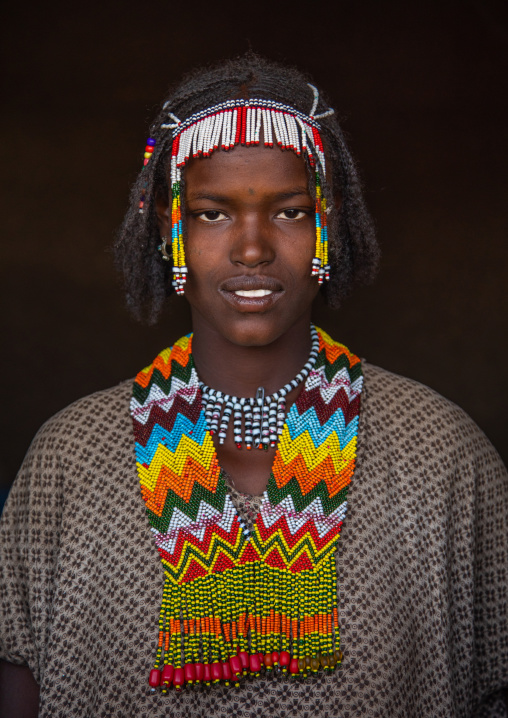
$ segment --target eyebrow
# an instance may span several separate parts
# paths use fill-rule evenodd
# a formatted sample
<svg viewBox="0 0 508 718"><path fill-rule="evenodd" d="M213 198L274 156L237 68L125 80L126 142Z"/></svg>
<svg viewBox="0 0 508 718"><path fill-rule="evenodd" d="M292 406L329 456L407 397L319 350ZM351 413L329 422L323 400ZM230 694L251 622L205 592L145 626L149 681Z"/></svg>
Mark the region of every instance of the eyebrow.
<svg viewBox="0 0 508 718"><path fill-rule="evenodd" d="M199 192L195 193L189 193L189 196L187 197L188 201L195 200L206 200L219 203L223 203L228 201L228 198L226 196L218 195L207 192Z"/></svg>
<svg viewBox="0 0 508 718"><path fill-rule="evenodd" d="M188 201L206 200L218 203L226 203L230 201L229 197L208 192L198 192L189 192ZM305 195L310 196L308 188L303 186L299 186L287 190L287 191L276 193L272 196L272 200L277 201L283 201L301 195Z"/></svg>
<svg viewBox="0 0 508 718"><path fill-rule="evenodd" d="M283 200L290 199L296 196L301 195L305 195L310 196L308 187L302 187L296 187L289 190L285 192L277 193L274 198L276 200Z"/></svg>

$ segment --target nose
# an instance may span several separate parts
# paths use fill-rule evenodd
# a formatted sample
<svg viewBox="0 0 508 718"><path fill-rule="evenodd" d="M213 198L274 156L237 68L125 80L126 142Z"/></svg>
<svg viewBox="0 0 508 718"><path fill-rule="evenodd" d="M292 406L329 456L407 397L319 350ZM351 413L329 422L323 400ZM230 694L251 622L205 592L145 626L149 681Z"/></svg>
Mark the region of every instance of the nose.
<svg viewBox="0 0 508 718"><path fill-rule="evenodd" d="M251 216L242 219L237 225L230 251L230 260L234 264L252 268L265 264L270 264L275 258L275 247L271 233L269 223L258 216Z"/></svg>

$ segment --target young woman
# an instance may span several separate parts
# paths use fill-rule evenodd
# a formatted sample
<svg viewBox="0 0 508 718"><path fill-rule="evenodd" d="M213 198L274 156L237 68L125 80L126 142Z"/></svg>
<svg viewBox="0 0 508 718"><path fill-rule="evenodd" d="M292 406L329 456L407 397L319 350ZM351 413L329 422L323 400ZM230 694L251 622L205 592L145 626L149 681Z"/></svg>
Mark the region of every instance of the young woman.
<svg viewBox="0 0 508 718"><path fill-rule="evenodd" d="M423 386L370 365L310 323L313 300L320 290L335 307L356 281L372 278L379 254L356 172L333 112L315 87L297 72L250 56L187 77L164 103L145 148L145 161L115 250L125 276L129 304L138 316L154 321L172 287L191 304L193 333L163 352L131 381L77 402L45 424L34 441L7 503L2 522L2 699L6 715L75 716L194 715L368 715L400 717L506 715L503 689L508 685L507 532L508 484L505 469L488 441L462 411Z"/></svg>

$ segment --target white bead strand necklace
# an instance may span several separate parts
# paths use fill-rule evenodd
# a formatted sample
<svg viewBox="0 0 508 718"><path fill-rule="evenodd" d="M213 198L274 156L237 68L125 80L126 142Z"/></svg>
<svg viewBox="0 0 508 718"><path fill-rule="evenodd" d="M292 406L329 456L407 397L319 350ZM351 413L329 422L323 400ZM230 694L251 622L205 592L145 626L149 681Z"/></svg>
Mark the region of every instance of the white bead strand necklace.
<svg viewBox="0 0 508 718"><path fill-rule="evenodd" d="M235 445L240 449L244 443L248 450L255 446L259 449L266 449L275 447L284 425L286 413L286 395L301 383L306 380L316 361L319 351L319 339L315 327L311 324L311 334L312 344L309 359L294 379L272 395L266 396L264 388L259 387L254 398L235 397L210 388L202 382L198 382L202 395L202 404L209 432L212 436L218 433L219 443L224 444L231 416L233 415L233 428Z"/></svg>

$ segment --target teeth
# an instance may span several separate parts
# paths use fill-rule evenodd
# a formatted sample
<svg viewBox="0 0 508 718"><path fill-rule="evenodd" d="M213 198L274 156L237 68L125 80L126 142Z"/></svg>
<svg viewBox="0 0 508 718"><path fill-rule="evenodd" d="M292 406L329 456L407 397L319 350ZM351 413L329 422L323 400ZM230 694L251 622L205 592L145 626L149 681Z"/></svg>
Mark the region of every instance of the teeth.
<svg viewBox="0 0 508 718"><path fill-rule="evenodd" d="M252 298L255 297L263 297L272 294L272 291L267 289L256 289L252 290L238 290L233 293L239 296Z"/></svg>

